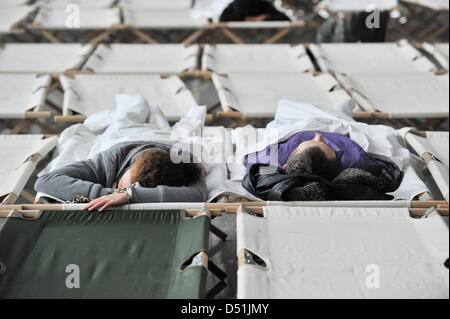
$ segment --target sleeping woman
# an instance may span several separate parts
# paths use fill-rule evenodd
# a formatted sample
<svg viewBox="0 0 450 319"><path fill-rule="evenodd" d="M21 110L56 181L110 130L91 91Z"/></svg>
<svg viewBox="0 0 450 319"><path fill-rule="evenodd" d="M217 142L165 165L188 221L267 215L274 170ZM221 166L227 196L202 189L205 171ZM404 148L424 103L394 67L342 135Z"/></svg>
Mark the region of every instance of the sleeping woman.
<svg viewBox="0 0 450 319"><path fill-rule="evenodd" d="M80 198L86 199L89 203L85 209L91 211L97 209L102 211L109 207L132 203L179 202L204 202L207 198L207 190L201 167L194 163L174 163L171 159L170 146L156 143L142 142L127 142L118 144L88 160L77 162L39 177L35 185L35 190L65 201L75 202Z"/></svg>

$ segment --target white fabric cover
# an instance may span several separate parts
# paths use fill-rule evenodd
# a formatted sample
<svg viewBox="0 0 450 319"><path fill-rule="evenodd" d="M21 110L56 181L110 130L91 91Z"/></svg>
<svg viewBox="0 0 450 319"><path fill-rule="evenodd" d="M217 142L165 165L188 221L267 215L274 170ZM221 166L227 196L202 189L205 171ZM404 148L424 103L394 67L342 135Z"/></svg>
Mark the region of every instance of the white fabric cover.
<svg viewBox="0 0 450 319"><path fill-rule="evenodd" d="M47 89L51 82L51 76L39 76L32 74L0 74L0 119L20 119L25 117L25 113L34 109L34 108L43 106L45 103L47 93Z"/></svg>
<svg viewBox="0 0 450 319"><path fill-rule="evenodd" d="M195 0L193 9L193 13L194 17L198 18L202 18L211 19L214 21L218 21L220 16L223 11L233 0Z"/></svg>
<svg viewBox="0 0 450 319"><path fill-rule="evenodd" d="M426 7L435 10L439 11L440 10L449 10L449 1L447 0L401 0L403 1Z"/></svg>
<svg viewBox="0 0 450 319"><path fill-rule="evenodd" d="M4 72L17 73L53 73L51 74L61 73L73 69L79 69L86 60L94 48L90 45L72 44L35 43L31 44L17 43L9 43L0 49L0 73Z"/></svg>
<svg viewBox="0 0 450 319"><path fill-rule="evenodd" d="M395 200L411 200L418 195L429 190L417 174L413 166L410 153L404 141L404 136L410 129L408 128L396 131L391 127L383 125L370 125L353 120L351 116L354 102L350 101L341 105L337 105L332 109L322 108L309 104L280 100L274 120L268 124L264 130L258 130L250 126L233 130L233 144L236 150L234 165L228 165L232 181L241 181L246 173L244 162L246 155L261 151L271 145L283 142L298 132L307 131L320 131L345 134L365 151L381 159L393 161L404 173L403 181L397 190L391 194Z"/></svg>
<svg viewBox="0 0 450 319"><path fill-rule="evenodd" d="M80 28L74 29L75 30L88 30L107 29L113 26L121 23L120 12L119 8L109 8L105 9L90 8L80 10ZM43 28L52 30L55 29L66 29L67 27L66 21L68 17L65 9L61 9L41 8L33 22L33 24Z"/></svg>
<svg viewBox="0 0 450 319"><path fill-rule="evenodd" d="M69 5L76 5L81 8L89 8L87 9L96 8L108 8L112 6L115 2L115 0L94 0L96 1L88 0L39 0L36 4L42 7L42 6L51 8L64 9Z"/></svg>
<svg viewBox="0 0 450 319"><path fill-rule="evenodd" d="M208 23L207 19L203 18L195 18L193 15L191 10L165 9L143 9L123 8L124 18L124 22L125 24L134 26L138 28L157 29L196 29L207 25Z"/></svg>
<svg viewBox="0 0 450 319"><path fill-rule="evenodd" d="M180 44L115 44L107 45L101 44L85 64L84 69L89 69L98 74L148 73L181 73L184 71L194 70L198 69L198 59L200 52L200 46L194 45L187 47Z"/></svg>
<svg viewBox="0 0 450 319"><path fill-rule="evenodd" d="M139 9L187 9L192 7L193 1L191 0L133 0L120 0L119 5Z"/></svg>
<svg viewBox="0 0 450 319"><path fill-rule="evenodd" d="M242 265L238 271L238 298L244 299L311 298L325 299L362 298L374 299L449 298L449 273L443 264L449 258L449 240L448 219L439 216L420 220L411 218L407 207L399 208L373 207L357 208L351 207L295 207L273 206L264 208L265 218L255 217L244 213L237 216L237 250L246 249L263 259L268 268L263 268L257 265ZM379 286L373 279L376 274L374 269L378 269Z"/></svg>
<svg viewBox="0 0 450 319"><path fill-rule="evenodd" d="M343 0L324 0L318 5L322 8L325 8L332 12L349 12L360 11L373 10L374 7L382 11L387 10L392 10L398 6L398 1L396 0Z"/></svg>
<svg viewBox="0 0 450 319"><path fill-rule="evenodd" d="M276 111L277 102L281 99L287 99L301 101L319 106L331 108L336 105L350 99L345 90L341 89L336 81L331 75L326 73L315 76L310 73L230 73L226 77L215 74L213 76L213 82L218 92L221 104L225 111L229 111L232 109L242 112L249 117L273 117Z"/></svg>
<svg viewBox="0 0 450 319"><path fill-rule="evenodd" d="M0 158L3 160L0 168L0 198L12 193L19 196L28 180L32 174L36 166L29 158L35 154L39 154L42 158L55 147L57 143L57 137L44 138L44 135L0 135Z"/></svg>
<svg viewBox="0 0 450 319"><path fill-rule="evenodd" d="M310 45L310 49L317 60L319 65L323 71L331 71L348 74L361 73L414 73L420 73L427 72L435 68L434 64L430 61L406 41L402 41L398 43L355 43L351 44L336 43L330 44Z"/></svg>
<svg viewBox="0 0 450 319"><path fill-rule="evenodd" d="M115 96L118 94L142 95L151 105L159 106L169 120L177 120L192 107L199 106L194 98L181 79L175 76L164 78L158 75L76 75L74 79L64 76L59 77L65 91L63 107L64 111L72 110L84 115L88 116L100 111L115 108Z"/></svg>
<svg viewBox="0 0 450 319"><path fill-rule="evenodd" d="M285 44L261 45L246 45L224 44L220 44L216 46L206 45L202 59L202 70L211 70L217 73L251 72L256 73L296 73L294 72L302 73L310 70L314 70L314 66L309 58L303 45L297 45L293 46Z"/></svg>
<svg viewBox="0 0 450 319"><path fill-rule="evenodd" d="M16 24L20 21L26 18L34 9L33 7L22 6L20 7L2 7L0 11L0 34L5 33L9 33Z"/></svg>
<svg viewBox="0 0 450 319"><path fill-rule="evenodd" d="M428 168L441 192L444 197L448 196L449 192L449 132L427 132L427 137L424 138L411 133L406 134L406 139L421 158L425 153L429 153L439 160L434 160L428 163Z"/></svg>
<svg viewBox="0 0 450 319"><path fill-rule="evenodd" d="M437 76L432 73L386 73L382 74L376 73L356 73L348 77L338 75L338 79L346 89L353 91L353 96L361 107L368 111L375 110L387 113L393 118L447 118L449 115L449 78L448 74L441 75Z"/></svg>

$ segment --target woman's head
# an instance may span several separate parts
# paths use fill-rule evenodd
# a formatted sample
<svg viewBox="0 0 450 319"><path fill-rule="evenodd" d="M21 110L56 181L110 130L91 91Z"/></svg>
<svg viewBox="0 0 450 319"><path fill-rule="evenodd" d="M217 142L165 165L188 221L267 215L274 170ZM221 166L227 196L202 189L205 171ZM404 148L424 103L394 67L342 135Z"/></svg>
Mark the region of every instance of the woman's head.
<svg viewBox="0 0 450 319"><path fill-rule="evenodd" d="M139 181L140 186L148 188L153 188L160 185L171 186L176 187L187 186L199 179L202 173L200 166L194 163L174 163L171 159L170 152L160 149L154 149L144 152L138 156L126 174L121 179L118 187L127 187Z"/></svg>
<svg viewBox="0 0 450 319"><path fill-rule="evenodd" d="M292 174L296 173L298 174L317 175L330 180L334 179L338 174L341 167L334 151L326 142L322 134L319 133L311 140L303 142L292 152L284 168L288 174Z"/></svg>

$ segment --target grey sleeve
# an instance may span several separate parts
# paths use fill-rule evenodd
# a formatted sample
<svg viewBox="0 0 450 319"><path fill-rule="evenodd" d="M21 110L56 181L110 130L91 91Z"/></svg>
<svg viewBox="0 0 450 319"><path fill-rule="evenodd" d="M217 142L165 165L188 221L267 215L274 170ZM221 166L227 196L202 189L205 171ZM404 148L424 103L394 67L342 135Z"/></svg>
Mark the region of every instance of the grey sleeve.
<svg viewBox="0 0 450 319"><path fill-rule="evenodd" d="M171 203L180 202L205 202L208 196L206 183L203 177L196 182L189 186L184 187L180 187L158 186L154 188L140 188L132 187L132 196L131 203L154 203L173 202Z"/></svg>
<svg viewBox="0 0 450 319"><path fill-rule="evenodd" d="M111 193L113 190L104 186L108 183L106 173L115 173L110 171L112 166L106 169L105 165L105 161L111 160L107 153L101 153L94 158L89 160L77 162L39 177L35 185L35 190L55 197L65 201L73 201L79 195L94 199Z"/></svg>

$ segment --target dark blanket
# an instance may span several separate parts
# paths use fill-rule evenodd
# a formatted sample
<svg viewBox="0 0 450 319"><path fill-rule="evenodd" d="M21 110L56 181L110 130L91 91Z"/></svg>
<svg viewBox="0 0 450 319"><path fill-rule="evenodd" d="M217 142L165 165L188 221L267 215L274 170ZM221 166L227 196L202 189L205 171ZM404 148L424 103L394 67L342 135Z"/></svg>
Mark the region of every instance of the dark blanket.
<svg viewBox="0 0 450 319"><path fill-rule="evenodd" d="M283 13L277 10L272 3L262 0L235 0L224 10L219 20L223 22L234 21L244 21L248 17L252 17L267 14L270 16L265 21L289 21L290 19Z"/></svg>
<svg viewBox="0 0 450 319"><path fill-rule="evenodd" d="M284 170L271 167L275 173L261 173L267 165L261 164L256 164L251 167L249 172L245 177L243 181L243 187L255 196L263 200L274 201L306 201L347 200L351 201L366 200L392 200L393 196L385 194L397 190L403 178L403 172L394 165L386 166L372 167L367 170L357 169L347 169L341 172L333 181L329 181L319 176L299 174L292 174L288 175Z"/></svg>

